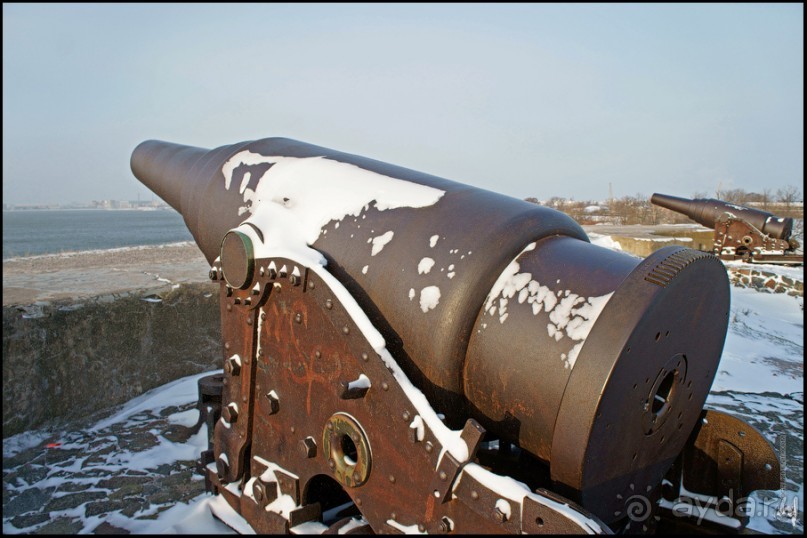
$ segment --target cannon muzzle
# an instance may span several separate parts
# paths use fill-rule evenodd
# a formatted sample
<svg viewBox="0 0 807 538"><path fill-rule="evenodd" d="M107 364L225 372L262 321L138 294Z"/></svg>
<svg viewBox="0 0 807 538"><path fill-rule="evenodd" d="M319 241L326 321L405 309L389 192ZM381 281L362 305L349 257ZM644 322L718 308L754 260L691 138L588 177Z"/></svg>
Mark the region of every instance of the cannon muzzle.
<svg viewBox="0 0 807 538"><path fill-rule="evenodd" d="M130 159L135 175L180 212L210 264L220 263L224 278L221 299L230 301L222 313L232 370L241 369L226 390L247 387L245 355L260 364L253 375L261 376L265 364L286 360L269 349L288 330L294 346L289 378L303 375L302 361L310 356L317 369L305 374L310 417L323 412L319 429L329 416L331 386L317 385L331 367L353 355L329 355L313 327L314 306L291 302L269 306L260 306L261 316L230 328L231 310L255 308L268 279L288 268L270 264L274 257L294 259L305 265L321 264L346 289L382 336L390 355L451 428L460 428L469 415L501 439L517 444L549 470L552 480L583 506L607 521L614 519L632 489L643 492L660 484L697 422L715 374L725 338L729 311L729 283L724 267L714 255L680 247L665 247L644 260L591 244L583 229L567 215L549 208L389 164L283 138L271 138L208 150L155 141L143 142ZM367 433L367 443L357 434L356 448L382 441L375 424L393 424L397 418L381 415L360 427L359 403L340 404L357 410L337 426ZM231 482L246 468L237 451L229 451L219 473ZM232 414L232 427L218 432L237 445L239 424L259 424ZM386 388L373 378L366 405L382 405ZM293 295L277 283L267 287L281 301ZM363 392L344 386L341 403ZM296 286L308 293L301 274L288 274ZM376 461L400 461L402 455L376 454ZM247 391L236 403L242 416L249 401ZM263 397L253 409L275 413ZM412 419L408 409L397 409L395 416L403 415L407 428ZM338 325L339 337L353 334L348 325ZM321 298L330 314L334 295ZM319 280L313 295L327 291ZM385 474L378 488L389 488ZM255 355L254 340L265 353ZM231 356L241 341L245 350ZM278 386L276 376L266 382Z"/></svg>
<svg viewBox="0 0 807 538"><path fill-rule="evenodd" d="M792 233L793 219L779 217L767 212L714 199L689 199L655 193L650 198L651 203L687 216L693 220L707 227L714 228L721 215L728 213L751 224L762 232L776 239L787 241Z"/></svg>

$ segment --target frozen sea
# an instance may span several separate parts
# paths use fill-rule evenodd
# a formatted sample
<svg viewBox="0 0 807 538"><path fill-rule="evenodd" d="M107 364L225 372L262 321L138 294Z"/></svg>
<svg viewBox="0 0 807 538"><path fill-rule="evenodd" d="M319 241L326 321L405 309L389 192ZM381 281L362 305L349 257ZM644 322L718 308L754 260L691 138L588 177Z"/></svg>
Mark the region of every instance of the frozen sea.
<svg viewBox="0 0 807 538"><path fill-rule="evenodd" d="M152 495L135 510L123 508L100 513L91 509L100 498L119 494L112 484L121 477L141 477L140 481L174 476L195 486L187 491L201 491L200 478L177 474L193 467L197 454L207 445L205 426L197 434L175 438L164 427L186 428L196 422L196 376L184 378L148 392L93 423L75 429L32 431L4 440L4 499L3 532L10 534L48 532L55 521L65 521L72 533L91 533L104 523L134 533L226 534L235 532L210 514L214 510L223 515L229 510L223 500L201 493L180 500ZM773 534L802 534L804 529L803 428L803 345L804 329L803 298L732 287L730 326L720 366L706 406L736 415L757 428L772 443L780 457L783 471L779 490L754 492L758 508L749 528ZM43 497L30 512L7 513L7 495L12 501L35 492ZM150 432L154 440L145 447L124 442L128 431ZM76 490L93 499L78 504L58 503L59 499L75 498ZM593 242L613 248L619 248L609 236L597 236ZM803 278L803 269L787 269L788 275ZM55 507L42 515L42 505Z"/></svg>

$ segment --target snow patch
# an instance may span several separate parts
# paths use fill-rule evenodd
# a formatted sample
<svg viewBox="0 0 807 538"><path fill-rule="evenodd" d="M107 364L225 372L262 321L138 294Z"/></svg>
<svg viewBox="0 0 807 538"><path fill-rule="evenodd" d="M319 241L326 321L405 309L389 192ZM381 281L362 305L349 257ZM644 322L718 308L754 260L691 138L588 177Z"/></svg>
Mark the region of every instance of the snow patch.
<svg viewBox="0 0 807 538"><path fill-rule="evenodd" d="M436 308L439 303L440 296L441 296L439 287L435 286L427 286L420 291L420 308L425 313L432 309Z"/></svg>
<svg viewBox="0 0 807 538"><path fill-rule="evenodd" d="M432 258L426 257L423 257L418 264L418 274L428 274L432 267L434 266L435 262Z"/></svg>
<svg viewBox="0 0 807 538"><path fill-rule="evenodd" d="M521 304L527 302L536 316L542 312L548 313L549 321L546 328L549 337L559 342L565 335L575 343L567 354L562 354L561 359L565 369L573 367L584 342L599 315L614 292L598 297L582 297L568 290L554 291L534 280L531 273L521 273L519 264L516 260L524 253L535 249L535 243L530 243L505 269L494 284L486 300L485 309L490 316L498 315L500 324L504 323L509 315L508 309L509 301L515 298Z"/></svg>
<svg viewBox="0 0 807 538"><path fill-rule="evenodd" d="M391 241L394 235L394 231L389 231L385 233L372 239L372 247L371 256L374 256L381 252L384 247Z"/></svg>
<svg viewBox="0 0 807 538"><path fill-rule="evenodd" d="M349 216L357 217L374 202L377 210L382 211L404 207L419 208L433 205L444 195L445 191L394 178L323 157L302 158L279 156L266 156L246 150L240 152L227 161L222 168L225 189L230 189L236 169L243 165L272 164L257 181L257 188L253 191L242 181L243 190L239 190L244 202L240 212L251 214L238 230L251 229L243 224L248 222L257 226L263 233L263 241L251 234L256 257L283 256L303 260L309 264L325 265L326 261L320 253L309 247L320 235L323 228L331 221L339 221Z"/></svg>

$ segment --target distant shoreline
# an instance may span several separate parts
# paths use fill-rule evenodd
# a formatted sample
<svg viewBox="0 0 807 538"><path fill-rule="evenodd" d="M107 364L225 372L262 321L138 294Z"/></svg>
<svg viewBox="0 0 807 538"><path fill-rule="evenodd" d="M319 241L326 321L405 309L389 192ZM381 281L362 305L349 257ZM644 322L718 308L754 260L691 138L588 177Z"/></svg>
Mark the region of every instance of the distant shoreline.
<svg viewBox="0 0 807 538"><path fill-rule="evenodd" d="M196 246L195 241L180 241L164 243L137 245L97 249L77 250L66 250L62 252L37 254L10 257L2 259L4 263L46 258L67 258L86 255L101 254L139 250L145 250L165 248L185 247Z"/></svg>
<svg viewBox="0 0 807 538"><path fill-rule="evenodd" d="M169 206L158 206L160 207L122 208L108 208L86 207L66 207L44 208L25 208L3 209L3 213L33 211L73 211L77 210L98 211L159 211L163 210L176 211L175 209Z"/></svg>

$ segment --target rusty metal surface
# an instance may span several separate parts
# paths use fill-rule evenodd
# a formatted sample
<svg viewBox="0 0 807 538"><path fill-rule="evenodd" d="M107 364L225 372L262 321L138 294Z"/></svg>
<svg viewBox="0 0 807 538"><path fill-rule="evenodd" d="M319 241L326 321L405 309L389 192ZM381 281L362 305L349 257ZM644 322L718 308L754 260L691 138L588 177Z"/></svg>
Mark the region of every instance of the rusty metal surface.
<svg viewBox="0 0 807 538"><path fill-rule="evenodd" d="M218 491L240 488L240 497L224 496L260 532L286 532L293 523L264 508L278 497L270 491L288 495L307 510L303 515L314 519L334 503L322 485L324 476L340 485L374 531L392 532L398 528L388 522L433 532L484 533L521 532L521 520L514 505L512 516L506 519L495 509L501 497L462 473L462 465L446 453L441 456L442 445L425 423L422 437L412 435L411 425L416 416L415 406L325 283L314 274L297 265L305 277L295 285L292 279L264 271L255 281L269 291L264 303L259 307L261 324L255 329L259 342L250 403L239 408L252 410L248 469L245 475L214 477ZM540 516L554 529L581 532L580 524L543 505ZM343 382L357 380L363 374L369 378L371 386L360 398L344 398ZM470 420L461 434L474 454L485 430ZM228 445L224 436L221 450L234 462L241 445ZM268 468L270 463L278 482L258 484ZM276 259L275 266L286 266L290 274L295 266L292 260ZM248 391L228 391L222 405ZM568 501L574 513L591 517ZM234 291L229 297L231 303L245 291ZM250 495L244 485L255 478ZM267 260L258 260L258 267L267 267ZM274 406L267 394L275 394ZM532 494L533 504L541 496ZM242 299L239 308L247 311ZM217 437L224 432L217 426Z"/></svg>
<svg viewBox="0 0 807 538"><path fill-rule="evenodd" d="M768 236L786 241L790 238L793 226L793 218L781 218L767 212L714 199L689 199L656 193L651 196L651 203L682 214L709 228L714 228L726 212L738 220L744 220Z"/></svg>
<svg viewBox="0 0 807 538"><path fill-rule="evenodd" d="M741 260L748 263L803 264L803 254L794 253L801 245L792 237L793 219L789 217L781 218L767 212L713 199L698 199L692 200L656 193L651 196L651 203L682 214L703 225L714 229L712 252L724 260Z"/></svg>
<svg viewBox="0 0 807 538"><path fill-rule="evenodd" d="M181 212L211 266L210 278L220 284L224 368L219 418L214 430L214 465L206 466L209 484L260 533L288 532L293 527L341 511L330 530L359 514L372 532L425 531L432 533L606 532L625 512L625 501L635 489L658 498L662 479L679 457L699 417L716 371L728 325L729 285L724 267L714 255L680 247L665 247L643 260L592 245L576 222L554 210L380 162L290 140L273 138L205 150L152 141L139 145L132 157L132 171ZM328 269L386 341L386 349L420 393L413 395L372 347L355 320L317 270L287 258L255 259L255 245L269 231L245 220L241 190L272 179L271 164L237 166L227 189L222 167L244 149L261 156L322 157L446 192L432 206L381 210L370 202L358 215L324 225L312 247L324 255ZM418 422L415 400L421 392L449 428L460 431L470 453L469 461L457 461L427 424ZM721 457L717 479L736 487L759 483L744 476L744 447L722 440L708 451ZM484 470L505 473L530 488L512 498ZM429 285L440 287L440 309L423 308L414 296ZM366 244L393 229L395 237L376 258ZM419 266L428 257L434 265L430 273Z"/></svg>
<svg viewBox="0 0 807 538"><path fill-rule="evenodd" d="M754 226L744 221L724 214L715 224L713 252L720 257L727 260L740 259L748 263L780 263L799 264L803 263L803 255L795 254L795 250L799 245L795 239L784 240L767 235L761 232Z"/></svg>

